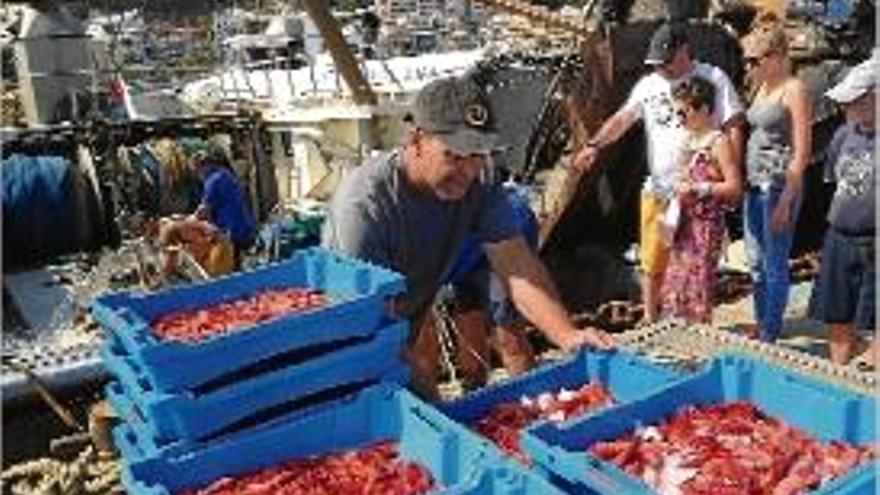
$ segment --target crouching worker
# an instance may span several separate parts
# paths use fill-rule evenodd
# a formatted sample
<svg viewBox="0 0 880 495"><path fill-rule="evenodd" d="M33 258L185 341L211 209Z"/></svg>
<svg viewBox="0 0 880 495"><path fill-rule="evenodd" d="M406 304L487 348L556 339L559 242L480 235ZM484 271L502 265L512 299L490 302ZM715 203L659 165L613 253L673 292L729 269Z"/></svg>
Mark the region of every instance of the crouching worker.
<svg viewBox="0 0 880 495"><path fill-rule="evenodd" d="M823 245L820 272L812 301L812 313L815 318L826 323L830 334L829 348L831 360L837 364L846 364L853 357L854 329L876 330L875 315L875 230L876 160L874 155L876 143L876 85L880 63L877 56L851 69L842 82L827 92L827 96L843 107L847 121L837 130L825 154L825 176L827 181L837 183L827 220L828 224ZM871 356L875 366L878 346L875 333Z"/></svg>
<svg viewBox="0 0 880 495"><path fill-rule="evenodd" d="M227 237L232 242L234 249L234 269L240 269L243 253L253 244L256 234L256 222L247 202L246 192L232 171L224 151L215 145L212 148L196 157L193 163L194 171L201 177L203 188L201 201L194 215L197 219L208 221Z"/></svg>
<svg viewBox="0 0 880 495"><path fill-rule="evenodd" d="M471 237L482 245L493 272L498 276L518 311L554 344L569 352L585 345L606 348L614 346L613 338L603 331L593 328L578 329L572 324L546 269L518 232L514 214L502 188L488 178L489 155L496 147L496 135L486 95L474 81L466 77L439 79L425 86L418 94L413 109L412 126L401 149L382 155L358 168L344 178L331 202L322 237L323 245L392 269L406 276L407 292L393 303L394 314L411 319L411 337L403 356L410 364L414 390L428 397L437 397L439 347L436 332L425 323L435 296L452 271L466 238Z"/></svg>

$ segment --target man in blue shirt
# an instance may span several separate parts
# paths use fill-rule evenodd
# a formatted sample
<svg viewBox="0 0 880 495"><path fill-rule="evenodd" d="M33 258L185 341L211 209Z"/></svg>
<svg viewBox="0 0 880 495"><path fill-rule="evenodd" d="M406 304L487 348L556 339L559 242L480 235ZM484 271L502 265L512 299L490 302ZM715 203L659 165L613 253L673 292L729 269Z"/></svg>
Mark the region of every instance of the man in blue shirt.
<svg viewBox="0 0 880 495"><path fill-rule="evenodd" d="M436 294L451 273L465 240L471 238L481 245L492 268L518 311L560 348L570 351L585 345L606 348L614 346L613 337L595 328L577 328L572 323L543 264L530 249L517 228L511 206L501 186L488 179L489 153L495 148L496 136L487 99L477 83L466 78L443 78L430 83L417 95L413 110L412 126L403 146L353 170L343 179L331 202L322 240L323 245L398 271L406 277L408 291L394 301L393 312L412 321L412 334L404 356L411 366L413 388L429 397L435 397L438 374L438 340L427 315ZM458 325L462 331L467 331L468 325Z"/></svg>
<svg viewBox="0 0 880 495"><path fill-rule="evenodd" d="M252 245L255 234L255 220L247 204L247 197L243 188L229 167L227 158L221 150L214 149L196 158L194 163L196 171L202 180L203 190L201 202L194 215L199 219L209 221L230 239L235 249L235 266L240 267L241 253Z"/></svg>

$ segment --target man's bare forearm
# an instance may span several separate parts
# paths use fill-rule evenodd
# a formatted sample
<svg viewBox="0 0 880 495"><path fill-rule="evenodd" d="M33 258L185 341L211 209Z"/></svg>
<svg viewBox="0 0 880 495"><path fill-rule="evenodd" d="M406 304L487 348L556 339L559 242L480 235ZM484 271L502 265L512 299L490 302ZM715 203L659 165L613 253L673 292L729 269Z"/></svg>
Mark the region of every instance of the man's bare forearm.
<svg viewBox="0 0 880 495"><path fill-rule="evenodd" d="M556 343L560 342L562 336L576 330L570 320L569 315L560 301L556 287L542 263L530 250L520 236L493 245L487 249L493 268L504 282L512 300L523 316Z"/></svg>

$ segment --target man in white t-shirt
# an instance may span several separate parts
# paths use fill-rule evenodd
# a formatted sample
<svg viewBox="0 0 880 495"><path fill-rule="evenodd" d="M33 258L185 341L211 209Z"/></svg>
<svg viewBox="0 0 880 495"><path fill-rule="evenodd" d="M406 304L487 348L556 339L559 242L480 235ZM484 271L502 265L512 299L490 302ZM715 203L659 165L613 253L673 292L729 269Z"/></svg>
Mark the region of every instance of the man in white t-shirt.
<svg viewBox="0 0 880 495"><path fill-rule="evenodd" d="M652 66L654 70L640 79L621 108L607 120L579 153L574 164L583 170L592 167L600 149L617 141L638 120L643 120L647 139L649 175L645 181L641 199L640 256L643 272L642 293L645 310L645 322L657 321L659 292L665 269L667 249L662 240L660 221L669 199L675 194L678 177L677 171L682 163L686 131L673 105L672 90L681 82L690 76L699 76L712 82L717 89L713 117L716 123L730 138L736 160L741 160L743 137L741 126L743 110L735 89L722 69L692 59L685 25L666 23L659 28L652 37L645 63Z"/></svg>

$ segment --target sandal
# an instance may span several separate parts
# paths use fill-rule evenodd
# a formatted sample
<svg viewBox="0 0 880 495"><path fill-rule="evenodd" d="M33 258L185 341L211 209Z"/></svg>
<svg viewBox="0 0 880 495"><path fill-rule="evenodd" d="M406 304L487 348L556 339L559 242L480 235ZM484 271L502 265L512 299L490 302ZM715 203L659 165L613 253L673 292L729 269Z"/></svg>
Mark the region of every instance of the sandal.
<svg viewBox="0 0 880 495"><path fill-rule="evenodd" d="M875 365L869 362L865 361L860 361L855 363L855 367L859 372L866 373L872 373L876 371Z"/></svg>
<svg viewBox="0 0 880 495"><path fill-rule="evenodd" d="M747 338L752 339L758 339L760 335L760 329L758 325L754 323L744 323L742 324L736 324L731 327L734 332Z"/></svg>

